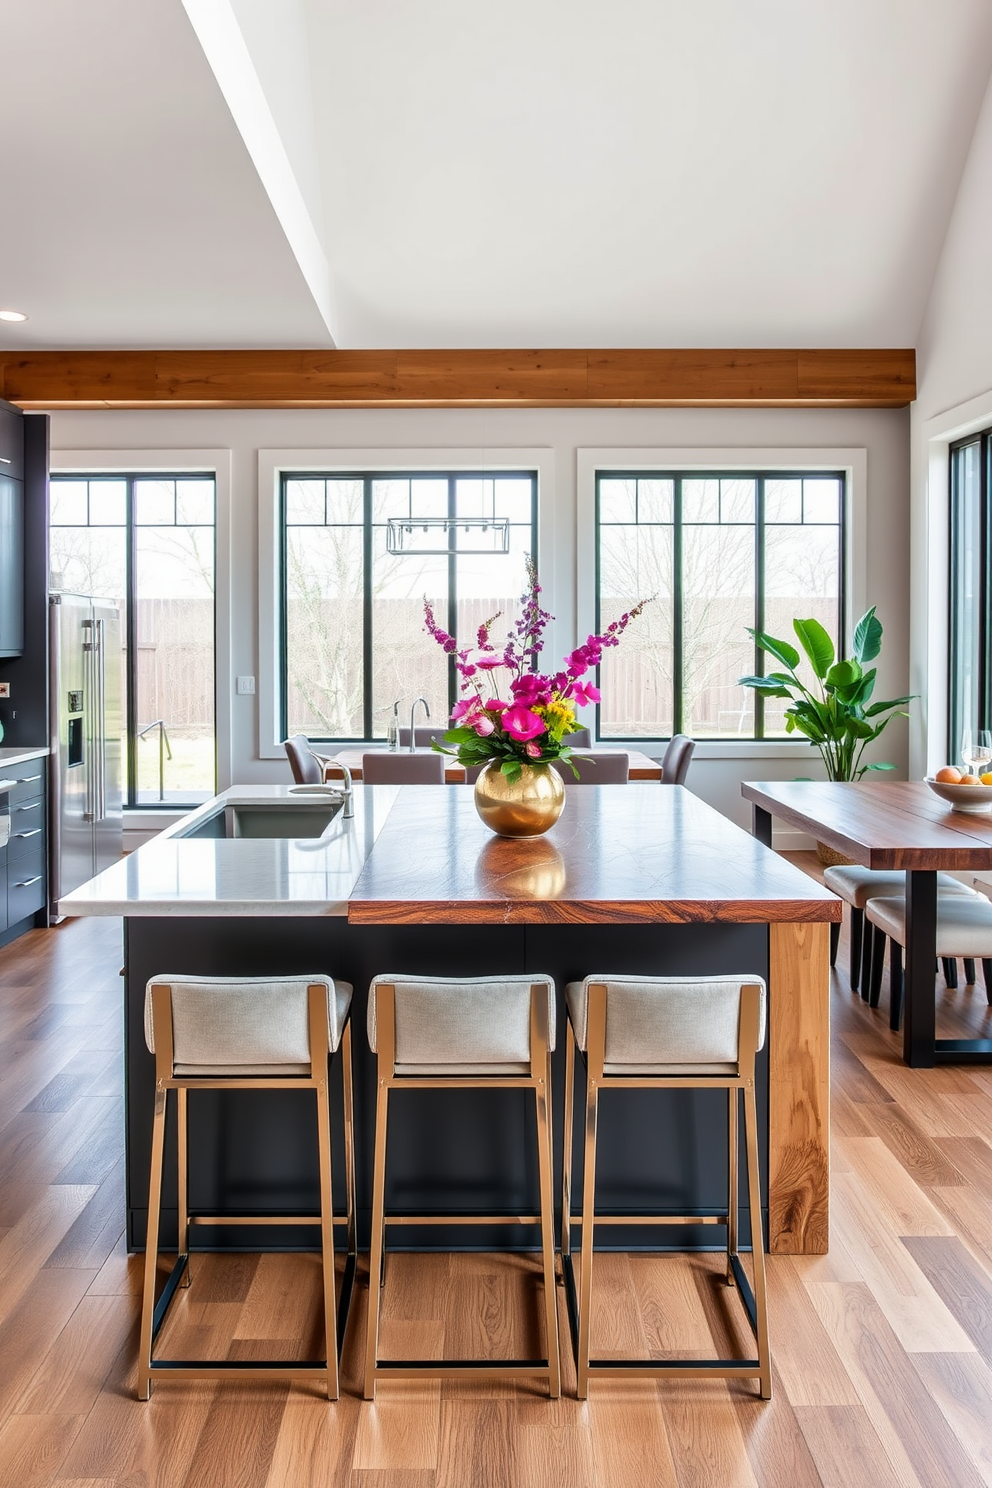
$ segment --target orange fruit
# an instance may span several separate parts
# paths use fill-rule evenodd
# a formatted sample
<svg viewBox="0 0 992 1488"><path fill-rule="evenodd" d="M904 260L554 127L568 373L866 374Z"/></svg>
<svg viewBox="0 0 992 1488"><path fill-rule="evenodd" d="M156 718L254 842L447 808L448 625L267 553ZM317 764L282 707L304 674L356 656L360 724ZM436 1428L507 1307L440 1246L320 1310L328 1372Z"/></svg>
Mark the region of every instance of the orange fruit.
<svg viewBox="0 0 992 1488"><path fill-rule="evenodd" d="M981 775L980 780L981 784L987 786L992 786L992 771L987 771Z"/></svg>
<svg viewBox="0 0 992 1488"><path fill-rule="evenodd" d="M977 776L973 774L963 774L958 783L962 785L975 786L980 785L981 782Z"/></svg>
<svg viewBox="0 0 992 1488"><path fill-rule="evenodd" d="M957 784L962 782L962 774L956 767L948 766L938 770L934 776L934 780L939 783Z"/></svg>

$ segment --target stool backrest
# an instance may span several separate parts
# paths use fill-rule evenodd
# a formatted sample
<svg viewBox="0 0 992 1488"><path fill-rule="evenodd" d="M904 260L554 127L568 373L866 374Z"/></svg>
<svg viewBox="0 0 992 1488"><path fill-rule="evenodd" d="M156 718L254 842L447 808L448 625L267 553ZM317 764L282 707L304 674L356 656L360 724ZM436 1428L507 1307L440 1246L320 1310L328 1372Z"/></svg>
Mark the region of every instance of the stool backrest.
<svg viewBox="0 0 992 1488"><path fill-rule="evenodd" d="M362 781L367 784L444 784L445 757L436 753L410 753L379 751L374 753L367 753L362 755Z"/></svg>
<svg viewBox="0 0 992 1488"><path fill-rule="evenodd" d="M568 763L551 762L558 770L567 786L599 784L627 783L629 775L629 757L626 752L614 751L593 751L585 750L575 756L574 762L579 772L577 779Z"/></svg>
<svg viewBox="0 0 992 1488"><path fill-rule="evenodd" d="M588 1049L591 1079L596 1061L596 1044L600 1042L603 1062L611 1067L656 1065L702 1069L715 1073L718 1066L740 1065L742 1073L753 1068L755 1054L763 1047L766 1031L766 987L761 977L652 978L590 976L569 991L573 1020L578 1013L580 1045Z"/></svg>
<svg viewBox="0 0 992 1488"><path fill-rule="evenodd" d="M454 978L422 978L399 975L379 975L371 982L368 1005L368 1034L371 1049L389 1064L416 1067L533 1065L555 1047L555 985L551 977L538 974L524 977Z"/></svg>
<svg viewBox="0 0 992 1488"><path fill-rule="evenodd" d="M682 734L676 734L671 738L662 760L662 783L675 785L684 784L695 748L694 740Z"/></svg>
<svg viewBox="0 0 992 1488"><path fill-rule="evenodd" d="M151 979L145 988L144 1023L146 1045L155 1056L159 1075L165 1065L167 1075L204 1071L236 1077L239 1071L318 1066L339 1044L347 1009L343 983L337 989L333 980L323 975L263 979L203 978L162 974Z"/></svg>
<svg viewBox="0 0 992 1488"><path fill-rule="evenodd" d="M321 764L311 750L306 736L298 734L284 741L284 747L288 756L294 781L301 784L321 784L323 778Z"/></svg>

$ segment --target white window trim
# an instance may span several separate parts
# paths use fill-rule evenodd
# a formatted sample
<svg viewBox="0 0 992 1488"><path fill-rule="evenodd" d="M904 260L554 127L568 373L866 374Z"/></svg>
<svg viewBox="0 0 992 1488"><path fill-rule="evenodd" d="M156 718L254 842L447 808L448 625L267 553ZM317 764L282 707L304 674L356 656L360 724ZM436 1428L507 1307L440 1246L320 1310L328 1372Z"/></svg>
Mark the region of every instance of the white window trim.
<svg viewBox="0 0 992 1488"><path fill-rule="evenodd" d="M405 470L423 472L459 470L536 470L538 485L538 543L544 606L555 613L555 592L567 593L567 572L560 573L555 536L554 450L549 448L481 448L477 445L458 448L382 448L258 449L259 628L258 657L259 758L284 759L279 717L280 667L280 483L282 475L296 471L343 472ZM569 638L549 625L547 644L557 651L571 649Z"/></svg>
<svg viewBox="0 0 992 1488"><path fill-rule="evenodd" d="M923 422L925 491L921 517L914 519L911 543L911 692L919 693L922 702L919 723L911 732L910 775L912 779L931 772L957 757L947 738L949 680L950 445L992 425L992 389Z"/></svg>
<svg viewBox="0 0 992 1488"><path fill-rule="evenodd" d="M662 469L718 471L760 470L843 470L846 476L845 535L845 629L848 636L866 607L867 481L867 449L863 447L793 448L642 447L636 448L579 448L576 453L576 585L578 634L584 636L595 628L595 497L597 473L606 470L648 471ZM818 757L814 746L791 740L736 740L726 738L697 741L696 757L706 759L772 758L795 757L797 753ZM632 747L660 752L656 742L610 738L610 745L626 742Z"/></svg>
<svg viewBox="0 0 992 1488"><path fill-rule="evenodd" d="M232 666L231 569L231 519L232 451L228 449L178 449L153 450L143 449L84 450L52 449L50 457L51 474L123 474L147 470L165 474L212 472L216 483L215 662L215 736L217 756L217 789L222 790L233 784L231 702L234 686Z"/></svg>

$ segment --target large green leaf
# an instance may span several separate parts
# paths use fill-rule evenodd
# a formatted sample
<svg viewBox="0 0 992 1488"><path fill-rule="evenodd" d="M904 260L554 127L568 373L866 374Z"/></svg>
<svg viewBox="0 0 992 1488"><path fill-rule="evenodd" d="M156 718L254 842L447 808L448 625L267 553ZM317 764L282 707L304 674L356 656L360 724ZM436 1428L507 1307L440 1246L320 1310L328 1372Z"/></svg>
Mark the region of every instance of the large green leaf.
<svg viewBox="0 0 992 1488"><path fill-rule="evenodd" d="M738 684L760 692L771 697L787 697L791 696L790 692L776 680L769 677L751 676L746 676L738 678Z"/></svg>
<svg viewBox="0 0 992 1488"><path fill-rule="evenodd" d="M867 765L863 768L867 772L874 772L891 771L896 767L891 763L885 762L875 762Z"/></svg>
<svg viewBox="0 0 992 1488"><path fill-rule="evenodd" d="M823 680L834 661L835 653L833 642L821 623L813 618L803 620L797 619L793 621L793 627L817 677Z"/></svg>
<svg viewBox="0 0 992 1488"><path fill-rule="evenodd" d="M912 701L916 695L911 695L893 700L880 701L875 703L865 710L865 717L873 717L883 712L902 707Z"/></svg>
<svg viewBox="0 0 992 1488"><path fill-rule="evenodd" d="M862 679L862 670L860 665L857 661L850 659L842 659L829 668L824 679L827 686L838 690L847 689Z"/></svg>
<svg viewBox="0 0 992 1488"><path fill-rule="evenodd" d="M785 641L774 638L767 634L748 627L748 632L754 639L760 649L768 652L785 665L793 670L798 666L800 659L800 654L792 645Z"/></svg>
<svg viewBox="0 0 992 1488"><path fill-rule="evenodd" d="M854 635L852 649L854 657L862 663L875 659L880 652L883 629L875 614L875 606L872 606L857 624Z"/></svg>

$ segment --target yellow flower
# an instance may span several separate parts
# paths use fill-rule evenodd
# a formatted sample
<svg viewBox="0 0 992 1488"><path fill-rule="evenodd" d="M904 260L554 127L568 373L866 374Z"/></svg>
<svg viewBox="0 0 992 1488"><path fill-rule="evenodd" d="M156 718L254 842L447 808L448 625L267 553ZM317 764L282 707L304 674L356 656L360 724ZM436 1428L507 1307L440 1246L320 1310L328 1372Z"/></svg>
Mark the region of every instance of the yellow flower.
<svg viewBox="0 0 992 1488"><path fill-rule="evenodd" d="M555 742L560 742L563 736L573 731L576 725L576 716L572 705L556 695L549 704L535 707L533 710L545 723L549 734Z"/></svg>

